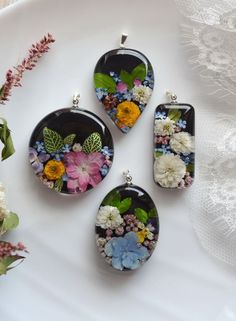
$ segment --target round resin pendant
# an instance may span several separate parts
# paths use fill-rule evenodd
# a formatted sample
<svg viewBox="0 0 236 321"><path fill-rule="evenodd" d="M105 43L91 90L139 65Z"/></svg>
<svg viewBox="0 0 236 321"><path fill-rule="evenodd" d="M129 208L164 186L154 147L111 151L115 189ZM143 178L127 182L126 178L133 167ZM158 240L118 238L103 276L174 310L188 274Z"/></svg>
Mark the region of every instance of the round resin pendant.
<svg viewBox="0 0 236 321"><path fill-rule="evenodd" d="M126 38L123 34L121 48L109 51L100 58L96 65L94 73L94 84L97 97L102 104L108 115L118 128L124 133L128 133L141 115L145 108L152 94L154 83L154 75L152 65L146 56L137 50L124 48L123 44Z"/></svg>
<svg viewBox="0 0 236 321"><path fill-rule="evenodd" d="M125 271L130 270L134 270L138 268L150 258L155 248L158 239L159 231L159 221L156 207L150 196L141 188L130 183L126 183L113 189L104 199L101 204L96 219L96 242L99 251L107 263L117 270Z"/></svg>
<svg viewBox="0 0 236 321"><path fill-rule="evenodd" d="M113 158L113 142L111 134L109 130L101 119L91 112L77 108L79 106L75 105L71 108L66 108L57 110L51 113L42 119L35 128L32 134L29 145L29 159L35 174L41 181L44 184L50 188L64 194L77 194L85 192L93 188L101 182L108 173L112 164Z"/></svg>

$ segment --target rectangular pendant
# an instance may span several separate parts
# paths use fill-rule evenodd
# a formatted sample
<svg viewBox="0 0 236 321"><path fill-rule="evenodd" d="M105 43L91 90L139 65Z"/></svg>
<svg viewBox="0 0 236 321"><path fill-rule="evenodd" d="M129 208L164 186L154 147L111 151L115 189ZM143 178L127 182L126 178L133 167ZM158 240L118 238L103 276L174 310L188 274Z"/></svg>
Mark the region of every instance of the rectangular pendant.
<svg viewBox="0 0 236 321"><path fill-rule="evenodd" d="M193 106L189 104L178 103L173 103L160 104L155 110L154 123L154 155L153 174L155 183L161 187L171 189L175 188L182 189L192 185L194 178L195 156L194 132L195 130L195 114Z"/></svg>

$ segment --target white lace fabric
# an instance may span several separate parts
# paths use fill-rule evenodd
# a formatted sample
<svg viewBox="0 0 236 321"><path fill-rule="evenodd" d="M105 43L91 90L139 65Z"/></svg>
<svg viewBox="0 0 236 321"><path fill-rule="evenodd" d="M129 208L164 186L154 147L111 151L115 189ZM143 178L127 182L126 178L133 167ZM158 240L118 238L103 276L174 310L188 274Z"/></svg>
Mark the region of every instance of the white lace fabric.
<svg viewBox="0 0 236 321"><path fill-rule="evenodd" d="M222 101L227 106L223 113L218 114L216 109L210 116L206 114L200 119L207 119L207 133L197 135L200 146L198 152L198 167L197 176L191 192L186 195L191 205L191 220L201 243L206 250L219 259L231 265L236 265L236 128L235 124L236 116L236 0L175 0L180 11L187 19L187 24L182 26L182 44L187 49L191 48L191 55L188 61L208 85L209 92Z"/></svg>

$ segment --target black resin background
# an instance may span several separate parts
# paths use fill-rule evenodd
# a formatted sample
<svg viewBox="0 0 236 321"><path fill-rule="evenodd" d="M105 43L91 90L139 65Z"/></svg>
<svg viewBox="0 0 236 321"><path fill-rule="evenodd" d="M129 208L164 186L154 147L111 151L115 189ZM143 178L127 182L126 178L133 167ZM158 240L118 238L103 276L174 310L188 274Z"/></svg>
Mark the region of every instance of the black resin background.
<svg viewBox="0 0 236 321"><path fill-rule="evenodd" d="M124 48L125 49L118 49L112 50L104 54L98 61L95 67L94 73L101 73L108 74L108 76L111 71L118 73L119 75L121 70L124 70L130 73L136 66L142 63L144 63L146 67L146 72L150 71L153 75L153 69L151 64L147 57L145 56L140 52L136 50Z"/></svg>

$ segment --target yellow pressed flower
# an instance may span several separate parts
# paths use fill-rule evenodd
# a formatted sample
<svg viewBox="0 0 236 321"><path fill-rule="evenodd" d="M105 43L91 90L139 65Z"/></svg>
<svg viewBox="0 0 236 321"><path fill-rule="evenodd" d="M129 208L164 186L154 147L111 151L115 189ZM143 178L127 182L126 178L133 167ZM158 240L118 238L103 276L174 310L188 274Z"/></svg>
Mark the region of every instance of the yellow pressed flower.
<svg viewBox="0 0 236 321"><path fill-rule="evenodd" d="M140 116L141 112L139 108L135 103L129 101L125 101L117 105L117 111L116 116L120 123L126 126L132 127L135 123L139 116Z"/></svg>
<svg viewBox="0 0 236 321"><path fill-rule="evenodd" d="M143 243L149 231L147 230L149 229L144 229L138 232L136 232L136 234L138 238L140 243Z"/></svg>
<svg viewBox="0 0 236 321"><path fill-rule="evenodd" d="M60 178L65 173L65 169L64 165L61 161L51 160L49 160L44 169L44 173L47 178L47 179L52 180L56 180Z"/></svg>

